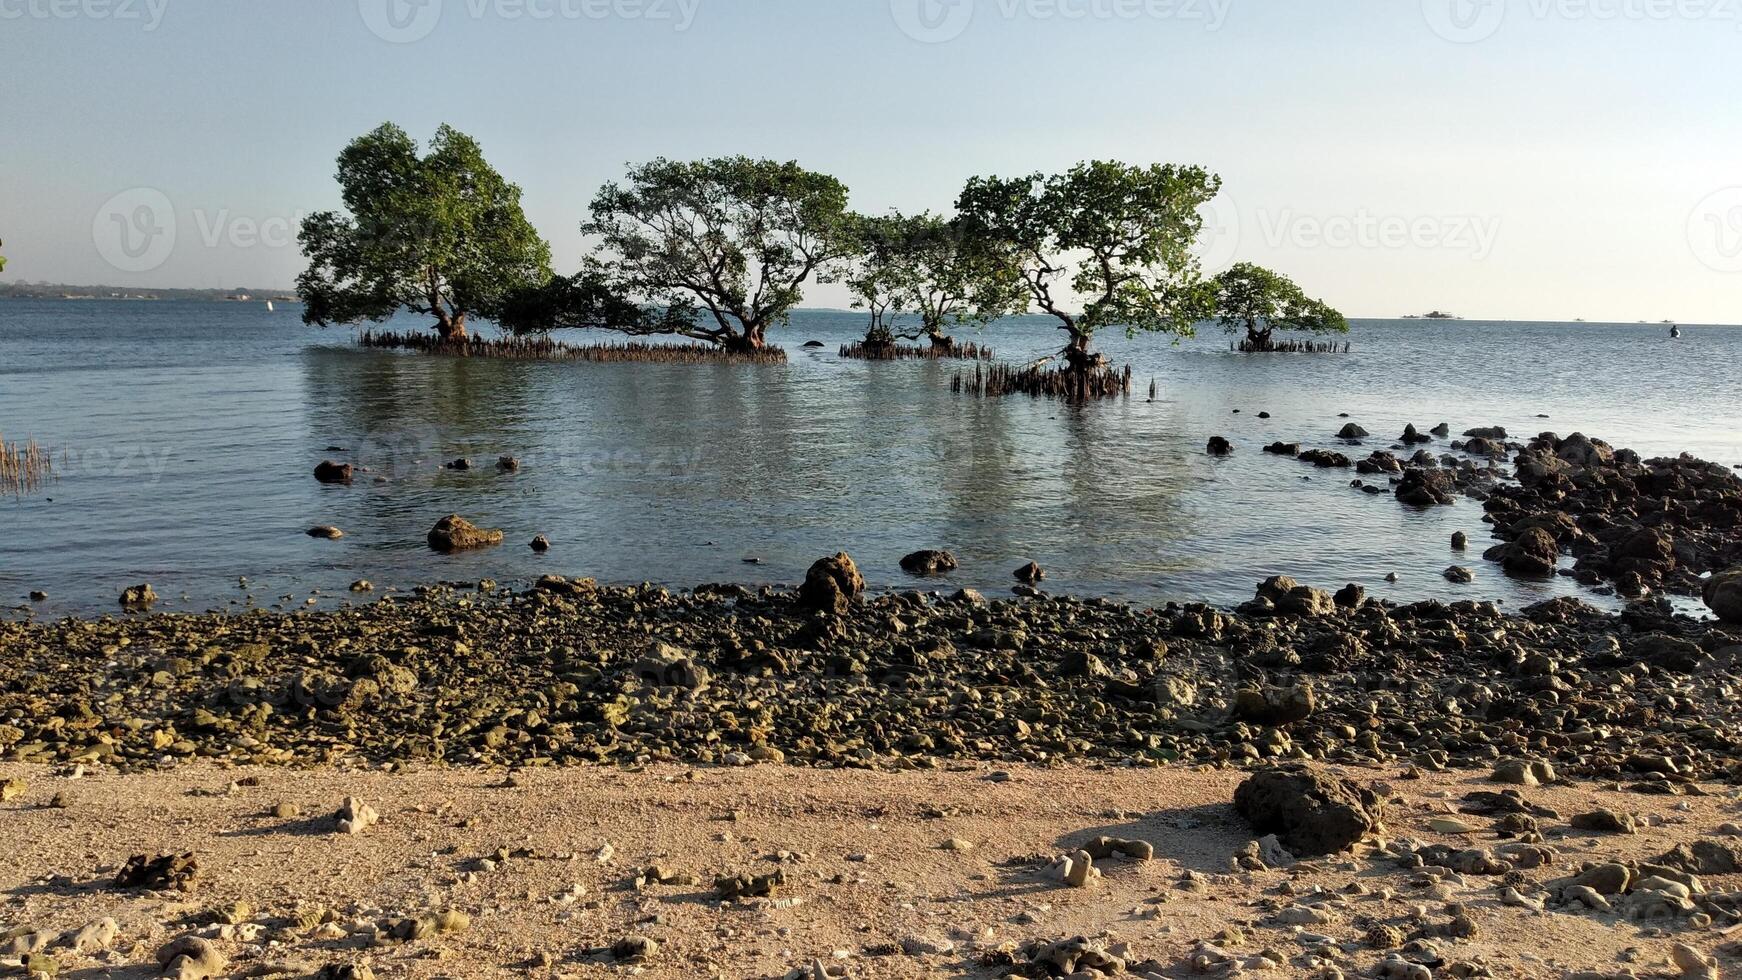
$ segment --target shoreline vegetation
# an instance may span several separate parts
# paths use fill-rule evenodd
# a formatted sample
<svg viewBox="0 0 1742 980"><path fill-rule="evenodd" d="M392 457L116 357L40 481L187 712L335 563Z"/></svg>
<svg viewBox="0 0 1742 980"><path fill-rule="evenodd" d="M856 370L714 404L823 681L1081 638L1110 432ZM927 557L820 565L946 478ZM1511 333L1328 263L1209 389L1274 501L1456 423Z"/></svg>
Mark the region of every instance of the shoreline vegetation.
<svg viewBox="0 0 1742 980"><path fill-rule="evenodd" d="M787 355L783 349L774 346L754 351L724 351L701 344L651 343L630 341L581 345L556 340L546 336L511 336L496 338L473 336L448 339L432 334L366 330L358 335L357 343L364 348L413 351L420 353L454 357L482 357L527 360L610 362L691 363L705 362L775 364L787 362Z"/></svg>
<svg viewBox="0 0 1742 980"><path fill-rule="evenodd" d="M597 245L572 275L552 270L549 247L521 210L521 189L491 168L475 140L444 125L425 152L400 128L388 123L354 141L340 153L337 176L349 212L319 212L305 220L298 240L311 262L297 282L305 322L321 326L382 322L404 311L427 316L441 344L413 348L439 352L468 339L470 323L487 319L520 336L574 328L682 338L740 359L769 348L769 330L787 324L809 284L843 282L868 319L865 340L841 353L866 359L918 359L895 341L926 338L936 353L958 351L948 332L1033 312L1052 318L1063 337L1056 371L1008 370L1008 384L961 385L958 389L991 396L1019 392L1078 400L1129 393L1129 383L1114 385L1092 339L1102 329L1183 337L1208 320L1266 350L1276 332L1347 333L1346 317L1278 273L1245 262L1208 276L1193 253L1204 232L1203 212L1221 188L1221 178L1200 167L1092 160L1055 174L968 178L951 215L853 212L844 183L794 163L737 156L695 161L652 160L599 189L579 230ZM525 356L535 347L465 347L468 356ZM651 346L619 348L617 359L666 356Z"/></svg>
<svg viewBox="0 0 1742 980"><path fill-rule="evenodd" d="M843 345L839 348L838 355L846 359L877 360L910 360L921 359L987 361L994 360L995 354L991 347L982 347L974 343L960 344L953 341L941 344L930 343L924 345L904 344L891 340L862 340Z"/></svg>
<svg viewBox="0 0 1742 980"><path fill-rule="evenodd" d="M21 495L34 492L56 479L55 466L52 451L45 449L32 440L8 442L0 435L0 494Z"/></svg>

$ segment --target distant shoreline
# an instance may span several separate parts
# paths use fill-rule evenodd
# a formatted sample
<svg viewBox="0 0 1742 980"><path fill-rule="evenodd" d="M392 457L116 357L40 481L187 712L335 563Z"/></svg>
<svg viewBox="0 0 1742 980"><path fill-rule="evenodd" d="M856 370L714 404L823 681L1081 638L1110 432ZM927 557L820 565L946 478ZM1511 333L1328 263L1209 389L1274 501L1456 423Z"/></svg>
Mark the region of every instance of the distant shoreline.
<svg viewBox="0 0 1742 980"><path fill-rule="evenodd" d="M135 291L124 287L4 284L0 282L0 300L27 300L73 302L135 302L300 303L299 299L290 292L266 290L207 290L168 288ZM1673 322L1685 328L1738 327L1742 324L1704 323L1690 321L1566 320L1518 319L1462 316L1450 319L1416 316L1351 316L1350 323L1407 323L1414 325L1449 323L1474 324L1530 324L1579 325L1594 327L1667 327ZM794 313L859 314L863 311L824 307L801 307ZM1047 319L1035 314L1034 319Z"/></svg>

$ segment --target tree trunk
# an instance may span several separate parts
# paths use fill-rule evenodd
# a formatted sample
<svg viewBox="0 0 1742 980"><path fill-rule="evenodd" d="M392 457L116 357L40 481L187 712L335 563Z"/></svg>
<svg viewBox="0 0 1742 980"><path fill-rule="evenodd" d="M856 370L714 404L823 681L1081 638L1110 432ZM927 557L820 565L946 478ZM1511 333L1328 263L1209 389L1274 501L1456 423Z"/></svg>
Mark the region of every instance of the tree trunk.
<svg viewBox="0 0 1742 980"><path fill-rule="evenodd" d="M954 339L949 336L945 335L940 331L934 330L928 334L931 347L935 350L943 350L947 351L954 350L956 345Z"/></svg>
<svg viewBox="0 0 1742 980"><path fill-rule="evenodd" d="M1073 330L1069 343L1063 353L1069 371L1084 373L1100 366L1103 362L1102 356L1089 352L1089 335Z"/></svg>
<svg viewBox="0 0 1742 980"><path fill-rule="evenodd" d="M1262 350L1267 349L1271 346L1272 328L1267 328L1261 331L1257 330L1255 326L1248 324L1248 341L1250 346Z"/></svg>
<svg viewBox="0 0 1742 980"><path fill-rule="evenodd" d="M466 325L466 315L462 313L451 315L442 312L438 317L437 329L442 339L449 342L465 340L468 335Z"/></svg>
<svg viewBox="0 0 1742 980"><path fill-rule="evenodd" d="M751 353L763 350L766 346L765 333L764 328L760 326L746 326L744 333L731 335L723 340L722 345L726 350L742 353Z"/></svg>

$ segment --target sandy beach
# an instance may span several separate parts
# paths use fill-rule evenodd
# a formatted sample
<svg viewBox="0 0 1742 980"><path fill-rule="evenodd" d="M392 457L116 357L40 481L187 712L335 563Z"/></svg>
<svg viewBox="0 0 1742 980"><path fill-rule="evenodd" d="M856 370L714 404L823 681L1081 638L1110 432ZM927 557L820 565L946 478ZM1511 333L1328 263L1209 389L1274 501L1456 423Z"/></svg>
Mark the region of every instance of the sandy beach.
<svg viewBox="0 0 1742 980"><path fill-rule="evenodd" d="M366 963L377 977L782 977L791 974L872 977L1048 976L1030 963L1035 944L1086 936L1139 975L1178 977L1260 971L1277 976L1366 975L1390 953L1445 965L1438 977L1682 976L1670 957L1680 942L1737 965L1728 929L1556 906L1541 910L1503 905L1504 886L1525 894L1590 862L1647 861L1742 818L1734 794L1647 799L1588 784L1530 789L1528 799L1561 815L1541 822L1552 863L1499 877L1409 867L1376 845L1399 841L1494 847L1493 819L1457 813L1466 794L1498 789L1478 772L1400 779L1395 768L1348 771L1391 799L1383 835L1347 854L1264 871L1235 871L1234 855L1254 837L1229 804L1242 773L1201 768L995 768L984 764L900 773L783 767L503 770L262 770L195 763L140 775L0 764L0 778L23 780L24 791L1 808L8 860L0 871L0 934L48 933L65 977L154 977L158 949L185 932L211 937L227 962L223 976L311 976L321 969ZM1096 861L1101 876L1079 889L1047 876L1045 862L1102 835L1152 843L1153 861ZM191 853L199 864L191 892L121 890L112 881L129 856ZM463 912L464 930L402 943L376 935L385 920ZM1629 836L1569 830L1566 817L1598 808L1637 813L1646 824ZM785 875L769 895L722 902L717 877ZM118 927L108 948L75 953L57 938L108 918ZM338 833L333 814L351 796L378 810L380 821L356 834ZM1477 924L1471 938L1419 938L1459 915ZM1193 964L1202 943L1215 943L1236 966ZM1703 876L1708 894L1736 890L1742 875ZM648 938L644 961L622 963L620 942ZM1470 833L1446 834L1436 818L1465 821Z"/></svg>

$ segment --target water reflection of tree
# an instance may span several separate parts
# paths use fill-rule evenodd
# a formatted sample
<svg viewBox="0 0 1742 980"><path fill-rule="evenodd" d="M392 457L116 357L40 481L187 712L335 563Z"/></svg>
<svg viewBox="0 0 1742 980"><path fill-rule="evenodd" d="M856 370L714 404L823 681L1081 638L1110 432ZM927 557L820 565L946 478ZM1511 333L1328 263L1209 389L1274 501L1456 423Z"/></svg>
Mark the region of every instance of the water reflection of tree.
<svg viewBox="0 0 1742 980"><path fill-rule="evenodd" d="M398 551L421 548L423 532L443 513L460 512L484 522L501 521L515 508L512 498L529 493L528 481L496 478L496 460L503 455L520 456L538 444L537 418L531 411L544 381L540 364L402 355L331 347L311 347L301 357L308 466L327 456L365 468L350 488L326 488L317 498L318 512L307 516L316 523L334 523L352 532L353 547ZM443 464L464 456L474 465L471 471L449 471Z"/></svg>
<svg viewBox="0 0 1742 980"><path fill-rule="evenodd" d="M1152 432L1167 431L1168 423L1156 417L1163 408L1134 401L1077 406L1045 400L964 398L940 417L953 421L955 430L939 427L932 434L949 460L942 483L951 523L976 561L997 563L1032 558L1051 569L1057 586L1121 585L1140 588L1172 565L1161 557L1176 549L1172 544L1190 537L1193 516L1182 503L1191 475L1192 457L1171 454ZM1002 584L1008 570L1001 567L987 580Z"/></svg>

